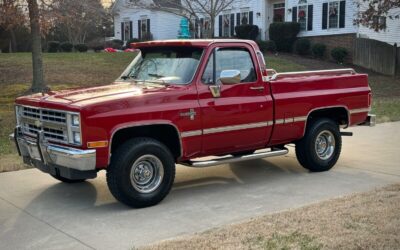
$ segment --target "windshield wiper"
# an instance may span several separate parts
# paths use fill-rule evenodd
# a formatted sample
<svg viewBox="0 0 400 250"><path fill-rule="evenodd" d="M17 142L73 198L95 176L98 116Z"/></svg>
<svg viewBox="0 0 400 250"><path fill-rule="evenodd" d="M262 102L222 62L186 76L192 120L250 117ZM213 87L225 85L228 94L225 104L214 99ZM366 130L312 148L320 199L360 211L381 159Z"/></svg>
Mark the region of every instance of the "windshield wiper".
<svg viewBox="0 0 400 250"><path fill-rule="evenodd" d="M163 80L138 80L136 81L141 81L145 83L151 83L161 85L162 85L166 86L171 85Z"/></svg>
<svg viewBox="0 0 400 250"><path fill-rule="evenodd" d="M158 80L160 79L155 80L151 80L137 79L136 76L132 75L124 75L126 76L121 76L121 79L125 80L132 79L136 84L140 84L140 82L145 83L143 84L150 83L160 85L166 86L171 85L163 80Z"/></svg>
<svg viewBox="0 0 400 250"><path fill-rule="evenodd" d="M154 77L161 78L165 77L165 76L153 73L148 73L148 75Z"/></svg>

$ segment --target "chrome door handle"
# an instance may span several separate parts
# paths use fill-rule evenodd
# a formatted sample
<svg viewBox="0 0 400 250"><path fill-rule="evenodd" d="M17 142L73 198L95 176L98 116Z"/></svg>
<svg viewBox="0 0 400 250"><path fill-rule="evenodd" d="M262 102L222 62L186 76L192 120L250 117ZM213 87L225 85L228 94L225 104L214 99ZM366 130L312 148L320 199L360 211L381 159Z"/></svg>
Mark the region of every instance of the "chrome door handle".
<svg viewBox="0 0 400 250"><path fill-rule="evenodd" d="M264 90L264 87L262 86L258 86L260 87L250 87L251 90L255 90L260 91Z"/></svg>

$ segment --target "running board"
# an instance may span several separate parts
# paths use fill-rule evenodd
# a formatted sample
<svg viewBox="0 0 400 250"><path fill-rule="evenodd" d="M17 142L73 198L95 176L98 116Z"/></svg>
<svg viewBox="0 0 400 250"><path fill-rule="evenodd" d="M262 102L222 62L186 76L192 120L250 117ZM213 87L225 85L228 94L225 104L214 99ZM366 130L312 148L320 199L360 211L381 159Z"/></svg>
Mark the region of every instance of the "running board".
<svg viewBox="0 0 400 250"><path fill-rule="evenodd" d="M223 164L239 162L244 161L271 157L284 155L288 153L288 149L286 148L282 148L284 149L275 149L271 151L265 152L256 153L248 155L227 157L217 159L202 161L193 161L181 162L180 164L190 167L194 167L199 168L209 167Z"/></svg>

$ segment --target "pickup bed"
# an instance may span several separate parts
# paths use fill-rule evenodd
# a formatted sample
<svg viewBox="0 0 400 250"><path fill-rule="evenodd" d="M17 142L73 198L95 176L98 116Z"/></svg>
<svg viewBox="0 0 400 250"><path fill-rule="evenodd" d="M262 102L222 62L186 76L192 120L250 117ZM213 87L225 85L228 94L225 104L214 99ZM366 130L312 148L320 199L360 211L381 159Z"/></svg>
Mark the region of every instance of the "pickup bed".
<svg viewBox="0 0 400 250"><path fill-rule="evenodd" d="M134 207L144 207L157 204L169 193L174 181L176 163L191 167L204 167L245 160L283 155L289 152L284 145L292 143L296 145L296 155L301 165L311 171L326 171L334 166L340 156L342 135L352 135L339 130L358 125L374 125L375 117L369 114L371 103L371 92L366 74L358 74L352 69L280 73L266 67L263 55L255 42L244 40L173 40L133 43L134 47L140 51L133 61L113 84L95 87L35 94L16 98L17 127L10 137L14 141L25 163L30 164L64 182L73 183L96 177L99 170L106 170L109 189L117 200Z"/></svg>

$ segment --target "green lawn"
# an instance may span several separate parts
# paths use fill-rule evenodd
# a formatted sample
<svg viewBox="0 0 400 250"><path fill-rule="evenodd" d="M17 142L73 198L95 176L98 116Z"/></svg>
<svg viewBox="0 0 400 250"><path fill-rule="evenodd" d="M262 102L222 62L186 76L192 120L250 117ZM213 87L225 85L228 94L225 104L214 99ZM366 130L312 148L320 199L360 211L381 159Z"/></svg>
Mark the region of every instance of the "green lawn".
<svg viewBox="0 0 400 250"><path fill-rule="evenodd" d="M45 80L51 89L62 89L81 86L91 86L110 83L120 75L133 58L134 54L128 53L45 53L44 58ZM31 66L31 53L25 53L5 54L0 53L0 87L2 91L0 93L0 156L7 160L0 161L0 172L6 168L5 165L15 161L15 150L8 140L8 136L12 131L15 125L14 108L13 104L15 97L23 94L30 87L32 71ZM378 121L383 122L400 120L400 80L376 74L370 74L370 84L373 90L374 96L373 112L378 115ZM309 59L299 61L299 57L293 57L289 55L276 56L268 53L265 57L268 68L273 68L279 72L298 71L304 70L337 67L337 65L325 62ZM19 163L10 169L18 169L21 164ZM321 68L314 68L317 66Z"/></svg>
<svg viewBox="0 0 400 250"><path fill-rule="evenodd" d="M281 57L270 54L266 54L265 57L267 68L272 68L280 72L303 71L308 69L303 65L293 62L289 60L283 59Z"/></svg>
<svg viewBox="0 0 400 250"><path fill-rule="evenodd" d="M91 86L110 83L120 75L125 67L131 62L135 55L130 53L44 53L44 62L45 80L51 89L62 89L83 86ZM14 106L14 99L28 90L30 86L32 77L31 53L20 53L8 54L0 53L0 156L2 156L2 161L0 161L0 172L5 169L9 170L18 169L22 165L15 156L15 151L8 139L8 136L12 131L15 125Z"/></svg>

